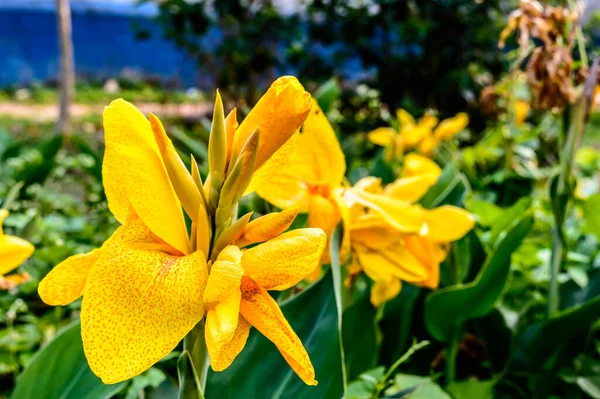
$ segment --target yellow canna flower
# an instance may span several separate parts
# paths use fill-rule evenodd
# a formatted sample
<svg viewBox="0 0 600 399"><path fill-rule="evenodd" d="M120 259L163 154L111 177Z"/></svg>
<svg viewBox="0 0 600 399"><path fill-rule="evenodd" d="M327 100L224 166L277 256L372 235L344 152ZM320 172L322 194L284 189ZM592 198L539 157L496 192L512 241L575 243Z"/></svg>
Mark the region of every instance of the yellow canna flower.
<svg viewBox="0 0 600 399"><path fill-rule="evenodd" d="M368 135L370 141L377 145L385 147L385 151L384 155L388 162L392 162L400 156L403 152L413 149L417 149L419 153L426 156L430 156L437 147L441 141L448 141L468 125L468 116L464 113L459 113L455 117L444 120L438 124L438 120L435 116L428 114L424 115L418 122L406 111L402 109L398 109L396 113L399 124L399 130L387 127L381 127L371 131Z"/></svg>
<svg viewBox="0 0 600 399"><path fill-rule="evenodd" d="M133 105L121 99L113 101L103 112L106 148L103 165L103 180L110 210L121 225L101 247L89 253L72 256L54 268L40 283L39 292L42 299L50 305L67 305L83 295L81 319L84 350L92 371L106 383L117 383L141 373L172 351L175 347L205 315L204 295L209 277L209 265L227 245L241 237L248 242L260 238L259 222L248 223L251 214L236 220L237 201L249 188L253 174L269 179L269 164L284 148L305 119L310 109L310 96L293 76L277 79L238 128L235 109L226 118L218 92L209 144L209 176L203 184L194 159L191 173L186 169L158 118L151 114L149 121ZM186 226L183 211L192 221L190 232ZM261 263L266 270L271 270L273 259ZM271 233L277 235L287 227ZM274 224L281 229L283 222Z"/></svg>
<svg viewBox="0 0 600 399"><path fill-rule="evenodd" d="M271 290L284 290L293 286L300 281L317 266L326 244L326 237L321 229L308 228L287 232L254 247L241 251L237 244L226 247L219 255L212 267L204 297L204 305L207 313L205 334L212 367L216 371L221 371L228 367L244 347L251 325L256 328L275 344L291 367L307 385L316 385L314 369L306 351L301 342L288 323L276 303L266 291Z"/></svg>
<svg viewBox="0 0 600 399"><path fill-rule="evenodd" d="M352 189L346 190L344 197L350 209L348 218L344 220L345 227L350 233L350 239L355 267L353 273L362 270L374 283L371 290L371 302L377 307L396 296L401 291L401 280L415 285L436 288L439 283L439 266L446 256L447 244L464 236L474 226L474 218L463 209L451 206L443 206L429 211L413 204L435 183L440 174L428 174L401 178L383 188L377 179L370 177L360 180Z"/></svg>
<svg viewBox="0 0 600 399"><path fill-rule="evenodd" d="M311 111L303 125L302 131L294 140L295 147L290 154L287 164L274 176L270 180L263 183L257 191L258 195L279 208L297 207L301 213L308 213L308 226L321 228L326 234L329 239L342 217L341 200L339 193L344 178L346 166L344 155L333 129L317 102L313 100ZM326 251L322 260L324 264L329 262L329 251ZM313 277L317 277L321 269L316 269Z"/></svg>
<svg viewBox="0 0 600 399"><path fill-rule="evenodd" d="M19 266L33 254L34 248L31 243L18 237L4 234L2 226L5 218L10 214L6 209L0 209L0 277L1 277L15 269Z"/></svg>

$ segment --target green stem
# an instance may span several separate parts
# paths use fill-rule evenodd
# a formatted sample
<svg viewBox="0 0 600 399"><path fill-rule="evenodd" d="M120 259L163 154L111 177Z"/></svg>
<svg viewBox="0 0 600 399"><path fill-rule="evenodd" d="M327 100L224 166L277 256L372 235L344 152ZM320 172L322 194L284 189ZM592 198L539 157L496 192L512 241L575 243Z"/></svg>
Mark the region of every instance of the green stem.
<svg viewBox="0 0 600 399"><path fill-rule="evenodd" d="M548 301L548 317L551 318L558 312L559 308L560 300L558 276L565 258L566 253L565 249L559 228L562 229L562 226L557 226L553 231L553 241L551 257L550 282Z"/></svg>
<svg viewBox="0 0 600 399"><path fill-rule="evenodd" d="M209 359L204 336L204 320L202 320L187 334L183 341L184 349L178 361L178 370L180 386L178 399L204 399L204 393L206 385L209 363Z"/></svg>
<svg viewBox="0 0 600 399"><path fill-rule="evenodd" d="M446 386L452 383L456 380L456 371L457 357L460 343L461 343L463 335L463 330L462 326L456 326L452 332L452 336L447 345L446 350Z"/></svg>
<svg viewBox="0 0 600 399"><path fill-rule="evenodd" d="M578 48L578 51L581 59L581 63L584 68L588 69L589 65L583 36L583 32L580 24L578 22L575 31ZM568 4L571 12L577 12L576 6L573 0L568 0Z"/></svg>

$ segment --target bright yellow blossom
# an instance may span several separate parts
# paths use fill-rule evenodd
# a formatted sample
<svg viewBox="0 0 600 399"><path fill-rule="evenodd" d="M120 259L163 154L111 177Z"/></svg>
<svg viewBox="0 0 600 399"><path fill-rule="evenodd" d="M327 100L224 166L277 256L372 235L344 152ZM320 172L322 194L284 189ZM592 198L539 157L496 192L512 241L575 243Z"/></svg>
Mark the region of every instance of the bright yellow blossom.
<svg viewBox="0 0 600 399"><path fill-rule="evenodd" d="M329 239L342 217L340 207L341 201L339 194L344 178L346 167L344 155L332 126L316 101L313 100L312 110L303 125L301 133L295 139L295 146L285 166L280 169L278 173L267 182L263 183L257 194L279 208L297 207L301 213L308 213L308 226L321 228ZM322 260L324 264L329 262L329 251L326 251ZM316 269L314 278L321 269Z"/></svg>
<svg viewBox="0 0 600 399"><path fill-rule="evenodd" d="M11 276L2 277L6 274L10 272L19 266L34 253L34 248L32 244L25 240L14 236L4 234L2 226L4 219L8 216L9 212L4 209L0 209L0 279L5 283L1 285L6 289L14 287L18 283L22 283L24 280Z"/></svg>
<svg viewBox="0 0 600 399"><path fill-rule="evenodd" d="M368 134L370 141L377 145L385 147L385 156L388 162L392 162L403 153L415 149L424 155L430 156L440 142L452 139L456 134L465 129L468 124L468 116L464 113L460 113L453 117L442 121L438 125L438 119L434 116L427 114L422 117L418 122L406 111L400 108L396 112L399 125L399 130L387 127L378 128L372 131Z"/></svg>
<svg viewBox="0 0 600 399"><path fill-rule="evenodd" d="M237 201L248 190L252 176L260 183L289 156L289 140L302 124L310 109L310 96L294 77L284 77L277 80L238 127L235 110L225 117L218 92L209 144L209 175L203 184L194 159L191 173L186 169L158 118L151 114L149 121L132 105L123 100L114 100L104 111L104 121L106 149L103 164L103 180L110 210L121 225L102 247L91 252L70 257L54 268L40 283L39 294L50 305L65 305L83 296L81 319L84 350L91 369L106 383L114 383L128 379L144 371L169 353L204 316L205 310L209 313L207 334L217 331L230 332L220 310L234 305L228 291L216 283L222 263L233 250L225 248L236 240L246 240L245 244L267 237L269 241L239 254L244 272L240 284L258 284L256 289L239 288L239 306L242 316L234 331L249 321L276 343L288 361L307 383L314 383L309 357L297 355L304 349L287 324L281 321L279 307L261 296L263 287L274 290L289 279L272 286L265 282L282 274L281 267L288 266L296 268L289 274L308 272L310 260L322 256L319 244L309 247L315 251L308 256L304 247L298 248L305 234L319 242L317 230L292 232L301 238L289 241L286 235L276 237L290 225L274 216L268 217L274 228L259 228L265 219L248 222L250 214L236 220ZM186 226L183 210L192 221L191 232ZM269 255L259 262L250 255L256 253ZM224 364L217 351L212 350L216 364ZM263 303L269 302L269 315L261 314ZM291 342L280 341L274 334L284 334ZM231 340L221 340L221 345L233 345ZM301 371L295 364L302 361ZM293 262L302 257L308 260Z"/></svg>
<svg viewBox="0 0 600 399"><path fill-rule="evenodd" d="M514 122L516 126L521 126L527 117L530 109L530 103L525 100L516 100L514 106L514 111L515 113L514 118Z"/></svg>
<svg viewBox="0 0 600 399"><path fill-rule="evenodd" d="M430 173L397 179L399 180L383 188L379 180L371 177L362 179L351 189L347 190L344 197L350 207L349 218L345 221L345 227L350 233L354 267L351 273L356 273L362 270L374 283L371 292L371 301L376 307L395 297L401 291L401 280L415 285L436 288L439 283L439 266L446 256L447 244L461 238L473 227L474 219L469 213L460 208L449 206L443 206L432 210L428 210L414 204L436 181L440 174Z"/></svg>

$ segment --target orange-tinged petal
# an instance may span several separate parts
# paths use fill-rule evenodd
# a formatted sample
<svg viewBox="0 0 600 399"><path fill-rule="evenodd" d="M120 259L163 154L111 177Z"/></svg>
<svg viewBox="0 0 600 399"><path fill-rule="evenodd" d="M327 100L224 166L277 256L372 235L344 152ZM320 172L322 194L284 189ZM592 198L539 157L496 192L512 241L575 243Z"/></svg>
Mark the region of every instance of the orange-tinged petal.
<svg viewBox="0 0 600 399"><path fill-rule="evenodd" d="M424 266L427 271L428 277L423 281L414 283L417 285L426 287L432 289L439 287L440 273L440 263L445 259L445 253L438 244L434 244L426 238L413 235L412 236L406 237L404 241L406 247L413 256Z"/></svg>
<svg viewBox="0 0 600 399"><path fill-rule="evenodd" d="M402 172L402 177L407 177L419 175L424 174L433 174L439 176L442 172L441 168L433 161L429 158L413 153L411 153L405 156Z"/></svg>
<svg viewBox="0 0 600 399"><path fill-rule="evenodd" d="M398 179L385 187L384 194L398 200L411 203L418 201L422 196L426 194L430 187L434 185L437 181L439 176L435 174L427 174L423 175L419 175Z"/></svg>
<svg viewBox="0 0 600 399"><path fill-rule="evenodd" d="M133 105L120 99L112 102L104 111L104 123L106 147L103 164L103 177L105 189L111 211L120 223L125 223L130 206L153 233L184 254L190 251L185 223L180 203L169 180L161 155L149 122Z"/></svg>
<svg viewBox="0 0 600 399"><path fill-rule="evenodd" d="M236 245L241 247L255 243L264 242L273 238L283 233L288 229L295 219L298 213L298 207L292 207L279 212L273 212L251 221L246 227L240 239L236 240Z"/></svg>
<svg viewBox="0 0 600 399"><path fill-rule="evenodd" d="M338 208L337 204L333 198L328 198L318 195L312 195L310 203L308 217L308 227L319 228L323 230L327 237L327 250L323 252L323 257L321 260L322 263L330 263L329 250L328 250L332 235L335 229L341 220L341 214Z"/></svg>
<svg viewBox="0 0 600 399"><path fill-rule="evenodd" d="M285 318L278 305L271 297L265 289L248 277L244 277L242 281L242 299L240 309L242 314L245 319L266 337L274 343L287 362L300 378L308 385L316 385L314 369L309 357L302 343Z"/></svg>
<svg viewBox="0 0 600 399"><path fill-rule="evenodd" d="M370 300L374 307L379 307L384 303L396 297L400 293L401 289L401 281L397 279L393 279L385 282L381 281L376 281L371 288Z"/></svg>
<svg viewBox="0 0 600 399"><path fill-rule="evenodd" d="M242 257L242 253L237 246L231 245L221 251L211 268L206 288L204 292L204 302L206 307L210 307L214 306L220 302L224 301L235 291L239 291L240 282L244 273L241 262Z"/></svg>
<svg viewBox="0 0 600 399"><path fill-rule="evenodd" d="M379 217L372 223L370 222L364 223L364 218L353 223L350 232L351 241L362 245L370 249L377 250L383 249L391 245L398 240L398 232L393 229L383 218ZM376 217L380 215L372 215Z"/></svg>
<svg viewBox="0 0 600 399"><path fill-rule="evenodd" d="M0 276L5 274L17 268L34 253L34 247L32 244L25 240L15 236L0 234Z"/></svg>
<svg viewBox="0 0 600 399"><path fill-rule="evenodd" d="M198 251L186 256L173 256L160 251L145 249L144 245L128 245L116 240L114 246L104 251L90 272L85 287L81 314L82 334L84 349L90 368L107 384L123 381L141 373L172 351L182 338L200 321L204 314L202 298L207 279L207 268L203 253ZM125 229L122 234L127 238L130 232ZM130 233L136 235L137 230Z"/></svg>
<svg viewBox="0 0 600 399"><path fill-rule="evenodd" d="M223 340L221 335L215 326L214 317L209 309L206 321L206 335L205 333L207 348L209 353L211 366L214 371L222 371L231 365L232 363L245 346L249 334L250 324L243 316L238 315L237 326L233 335L227 340Z"/></svg>
<svg viewBox="0 0 600 399"><path fill-rule="evenodd" d="M438 139L442 141L449 140L455 136L458 133L465 129L469 123L469 119L467 114L462 112L451 118L443 120L434 130L434 136Z"/></svg>
<svg viewBox="0 0 600 399"><path fill-rule="evenodd" d="M277 79L242 122L236 132L233 145L234 149L240 150L250 135L256 128L260 126L260 139L255 170L261 166L297 131L307 117L311 107L311 97L295 77L286 76Z"/></svg>
<svg viewBox="0 0 600 399"><path fill-rule="evenodd" d="M318 265L326 244L326 237L322 230L317 228L304 228L290 231L259 245L244 251L242 258L242 265L246 274L267 290L282 290L292 287L315 269Z"/></svg>
<svg viewBox="0 0 600 399"><path fill-rule="evenodd" d="M370 141L374 144L385 147L391 146L395 139L398 134L394 129L387 127L380 127L368 133L368 137Z"/></svg>
<svg viewBox="0 0 600 399"><path fill-rule="evenodd" d="M473 228L475 221L474 217L467 211L461 208L445 205L426 212L427 226L426 235L430 240L438 242L448 242L455 241L461 238L469 232Z"/></svg>
<svg viewBox="0 0 600 399"><path fill-rule="evenodd" d="M515 115L514 118L514 122L516 126L520 126L526 119L530 109L530 104L528 101L522 100L517 100L516 102L515 100L514 111Z"/></svg>
<svg viewBox="0 0 600 399"><path fill-rule="evenodd" d="M64 306L78 299L83 293L89 273L101 254L102 249L96 249L89 253L71 256L52 269L42 280L39 285L38 290L41 299L46 303L53 306Z"/></svg>
<svg viewBox="0 0 600 399"><path fill-rule="evenodd" d="M429 135L422 140L418 147L418 151L423 155L430 157L439 144L439 140L433 135Z"/></svg>

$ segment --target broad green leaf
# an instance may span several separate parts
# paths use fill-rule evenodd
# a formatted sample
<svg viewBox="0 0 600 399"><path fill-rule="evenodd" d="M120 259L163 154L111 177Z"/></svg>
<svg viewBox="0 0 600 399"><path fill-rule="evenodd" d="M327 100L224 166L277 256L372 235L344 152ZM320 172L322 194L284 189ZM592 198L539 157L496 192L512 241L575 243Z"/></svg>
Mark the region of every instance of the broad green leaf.
<svg viewBox="0 0 600 399"><path fill-rule="evenodd" d="M335 102L337 101L341 94L341 89L337 79L331 78L320 86L315 93L314 96L319 104L324 113L328 113L332 109Z"/></svg>
<svg viewBox="0 0 600 399"><path fill-rule="evenodd" d="M497 219L502 215L503 211L500 207L490 202L481 200L468 200L466 203L466 207L475 217L479 225L486 227L492 226Z"/></svg>
<svg viewBox="0 0 600 399"><path fill-rule="evenodd" d="M529 196L521 199L511 206L503 211L501 216L496 221L491 228L489 237L487 241L489 247L493 247L502 234L513 224L515 220L521 217L531 207L532 200Z"/></svg>
<svg viewBox="0 0 600 399"><path fill-rule="evenodd" d="M456 166L452 164L447 164L435 185L430 188L425 196L420 201L421 205L426 208L431 209L443 205L460 205L463 201L465 195L469 189L468 182L465 176L460 172Z"/></svg>
<svg viewBox="0 0 600 399"><path fill-rule="evenodd" d="M314 366L318 383L316 387L307 386L295 374L280 354L275 345L253 328L245 348L229 368L219 373L209 371L206 393L207 398L231 399L270 398L291 398L298 399L341 398L343 393L343 381L336 306L332 275L329 271L323 278L296 296L281 305L282 312L306 348Z"/></svg>
<svg viewBox="0 0 600 399"><path fill-rule="evenodd" d="M90 399L99 399L110 398L124 388L125 383L110 385L103 384L101 380L93 374L88 365L84 354L79 321L75 322L64 329L47 345L36 354L29 365L18 379L12 398L17 399L63 399L67 398Z"/></svg>
<svg viewBox="0 0 600 399"><path fill-rule="evenodd" d="M593 399L600 399L600 376L593 376L589 377L576 377L576 384Z"/></svg>
<svg viewBox="0 0 600 399"><path fill-rule="evenodd" d="M499 239L493 249L489 252L486 260L478 276L473 282L466 284L460 284L433 292L427 298L425 304L425 323L431 335L440 342L449 340L455 328L468 320L483 316L490 312L500 297L508 280L512 254L519 246L523 240L528 234L533 223L533 218L531 214L526 214L514 219L512 224L499 235Z"/></svg>
<svg viewBox="0 0 600 399"><path fill-rule="evenodd" d="M583 229L585 232L594 234L600 240L600 194L595 194L597 195L590 196L586 201L583 207L584 215L584 225Z"/></svg>
<svg viewBox="0 0 600 399"><path fill-rule="evenodd" d="M491 380L481 380L471 379L466 381L454 382L447 387L447 389L455 399L488 399L494 397L493 393L494 389L493 388L496 382Z"/></svg>
<svg viewBox="0 0 600 399"><path fill-rule="evenodd" d="M407 398L414 399L452 399L438 384L431 379L432 378L406 374L397 374L394 379L394 384L386 390L386 396L396 397L394 395L404 391L410 391L410 393L406 395Z"/></svg>
<svg viewBox="0 0 600 399"><path fill-rule="evenodd" d="M375 322L376 310L372 305L367 291L347 309L343 312L343 326L342 331L347 377L350 381L355 378L361 373L375 366L378 353L377 335Z"/></svg>

